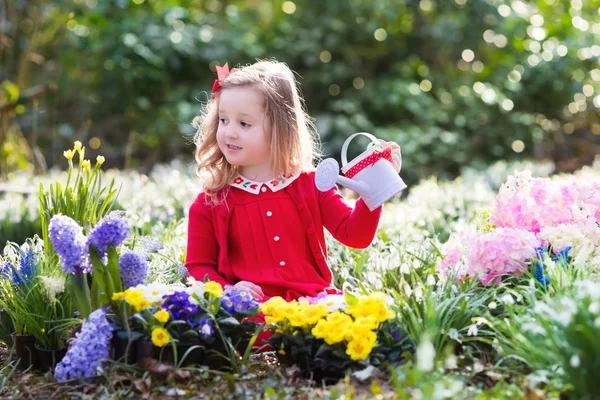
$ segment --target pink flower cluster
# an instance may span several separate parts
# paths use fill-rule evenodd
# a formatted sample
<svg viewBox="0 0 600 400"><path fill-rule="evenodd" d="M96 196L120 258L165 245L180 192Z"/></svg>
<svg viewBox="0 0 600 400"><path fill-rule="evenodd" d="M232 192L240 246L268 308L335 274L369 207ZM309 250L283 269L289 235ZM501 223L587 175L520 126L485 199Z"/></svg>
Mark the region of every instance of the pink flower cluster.
<svg viewBox="0 0 600 400"><path fill-rule="evenodd" d="M553 180L546 178L532 178L528 170L509 177L498 193L489 221L495 228L488 232L467 231L460 234L454 234L442 248L444 259L438 267L438 271L444 276L453 275L460 280L467 278L478 278L485 285L499 283L503 275L512 274L521 275L528 267L530 260L536 256L536 248L549 244L555 254L568 246L572 247L574 256L578 255L578 248L585 249L585 258L578 261L600 265L600 251L598 247L600 240L600 182L585 182L574 180Z"/></svg>

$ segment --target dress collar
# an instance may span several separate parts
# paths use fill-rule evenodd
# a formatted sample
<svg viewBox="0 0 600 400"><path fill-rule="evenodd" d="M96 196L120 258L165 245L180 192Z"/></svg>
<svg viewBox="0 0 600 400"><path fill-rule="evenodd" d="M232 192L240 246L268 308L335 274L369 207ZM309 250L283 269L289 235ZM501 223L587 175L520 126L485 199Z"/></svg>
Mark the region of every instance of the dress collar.
<svg viewBox="0 0 600 400"><path fill-rule="evenodd" d="M299 177L302 171L299 168L294 174L284 177L280 177L276 179L269 181L265 182L255 181L249 179L239 174L235 175L233 181L229 186L235 187L250 193L255 194L259 194L261 189L263 185L272 190L270 191L276 192L288 186Z"/></svg>

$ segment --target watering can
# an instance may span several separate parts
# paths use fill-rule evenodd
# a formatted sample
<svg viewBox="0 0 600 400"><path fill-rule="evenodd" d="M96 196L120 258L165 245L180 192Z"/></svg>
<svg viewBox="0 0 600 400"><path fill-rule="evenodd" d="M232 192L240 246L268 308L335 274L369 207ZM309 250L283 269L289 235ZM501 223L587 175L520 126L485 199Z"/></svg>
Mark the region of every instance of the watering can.
<svg viewBox="0 0 600 400"><path fill-rule="evenodd" d="M391 159L391 148L383 146L377 138L369 133L359 132L348 137L344 143L341 152L342 167L341 171L345 176L339 175L340 167L335 159L329 158L322 161L317 168L315 179L316 187L321 191L329 191L336 183L342 185L358 193L368 207L372 211L399 193L407 187L394 168ZM372 140L367 149L348 164L347 157L347 151L350 141L359 135L365 136Z"/></svg>

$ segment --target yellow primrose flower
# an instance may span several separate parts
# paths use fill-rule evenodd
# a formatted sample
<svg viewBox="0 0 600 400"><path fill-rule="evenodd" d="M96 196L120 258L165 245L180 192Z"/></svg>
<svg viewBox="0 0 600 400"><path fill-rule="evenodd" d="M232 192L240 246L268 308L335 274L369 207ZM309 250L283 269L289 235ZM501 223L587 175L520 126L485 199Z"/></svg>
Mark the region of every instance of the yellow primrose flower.
<svg viewBox="0 0 600 400"><path fill-rule="evenodd" d="M308 323L306 316L298 310L296 310L296 311L288 315L287 317L293 327L302 327L309 324Z"/></svg>
<svg viewBox="0 0 600 400"><path fill-rule="evenodd" d="M169 312L163 309L158 311L154 314L154 317L162 324L166 323L169 319L170 317Z"/></svg>
<svg viewBox="0 0 600 400"><path fill-rule="evenodd" d="M274 309L278 308L283 304L287 303L284 299L278 296L275 296L264 302L259 306L260 310L264 314L270 314L272 313Z"/></svg>
<svg viewBox="0 0 600 400"><path fill-rule="evenodd" d="M378 321L372 316L369 316L365 317L358 317L354 322L354 327L359 330L371 330L376 329L378 325Z"/></svg>
<svg viewBox="0 0 600 400"><path fill-rule="evenodd" d="M125 300L130 304L133 305L134 302L138 302L144 299L143 290L131 289L132 288L128 289L124 292L124 296Z"/></svg>
<svg viewBox="0 0 600 400"><path fill-rule="evenodd" d="M301 313L304 317L306 321L306 325L314 325L320 320L328 315L329 313L325 305L321 304L317 304L311 305L307 303L301 303L298 310L298 313Z"/></svg>
<svg viewBox="0 0 600 400"><path fill-rule="evenodd" d="M374 347L364 338L358 338L348 343L346 354L348 354L352 360L356 361L360 360L364 360L368 357Z"/></svg>
<svg viewBox="0 0 600 400"><path fill-rule="evenodd" d="M75 141L74 144L74 151L80 151L82 148L82 143L79 141Z"/></svg>
<svg viewBox="0 0 600 400"><path fill-rule="evenodd" d="M216 297L220 297L223 292L223 288L221 284L215 281L210 281L205 284L205 291Z"/></svg>
<svg viewBox="0 0 600 400"><path fill-rule="evenodd" d="M170 338L170 336L167 330L161 327L156 327L152 332L152 342L155 346L159 347L163 347L165 344L169 342Z"/></svg>
<svg viewBox="0 0 600 400"><path fill-rule="evenodd" d="M137 302L134 306L135 311L137 312L148 307L152 305L153 304L149 301L145 299L140 300L142 301Z"/></svg>
<svg viewBox="0 0 600 400"><path fill-rule="evenodd" d="M74 157L75 151L73 150L66 150L68 151L64 151L63 154L66 159L70 161Z"/></svg>
<svg viewBox="0 0 600 400"><path fill-rule="evenodd" d="M125 292L115 292L112 297L112 301L119 301L124 299L125 297Z"/></svg>
<svg viewBox="0 0 600 400"><path fill-rule="evenodd" d="M323 339L327 334L329 327L329 323L326 319L322 319L317 322L317 324L312 328L311 332L315 337L319 339Z"/></svg>
<svg viewBox="0 0 600 400"><path fill-rule="evenodd" d="M97 165L102 165L105 161L105 157L100 155L98 155L96 161L97 161Z"/></svg>

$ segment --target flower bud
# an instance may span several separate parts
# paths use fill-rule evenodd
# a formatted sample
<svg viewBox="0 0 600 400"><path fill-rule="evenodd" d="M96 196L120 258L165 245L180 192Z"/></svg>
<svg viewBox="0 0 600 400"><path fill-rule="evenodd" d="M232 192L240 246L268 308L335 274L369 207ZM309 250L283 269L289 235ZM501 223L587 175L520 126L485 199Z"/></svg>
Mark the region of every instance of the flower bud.
<svg viewBox="0 0 600 400"><path fill-rule="evenodd" d="M84 170L89 171L90 171L90 169L91 165L89 160L83 160L81 164Z"/></svg>
<svg viewBox="0 0 600 400"><path fill-rule="evenodd" d="M64 151L63 154L66 159L70 161L73 157L75 153L75 151L73 150L66 150L68 151Z"/></svg>

